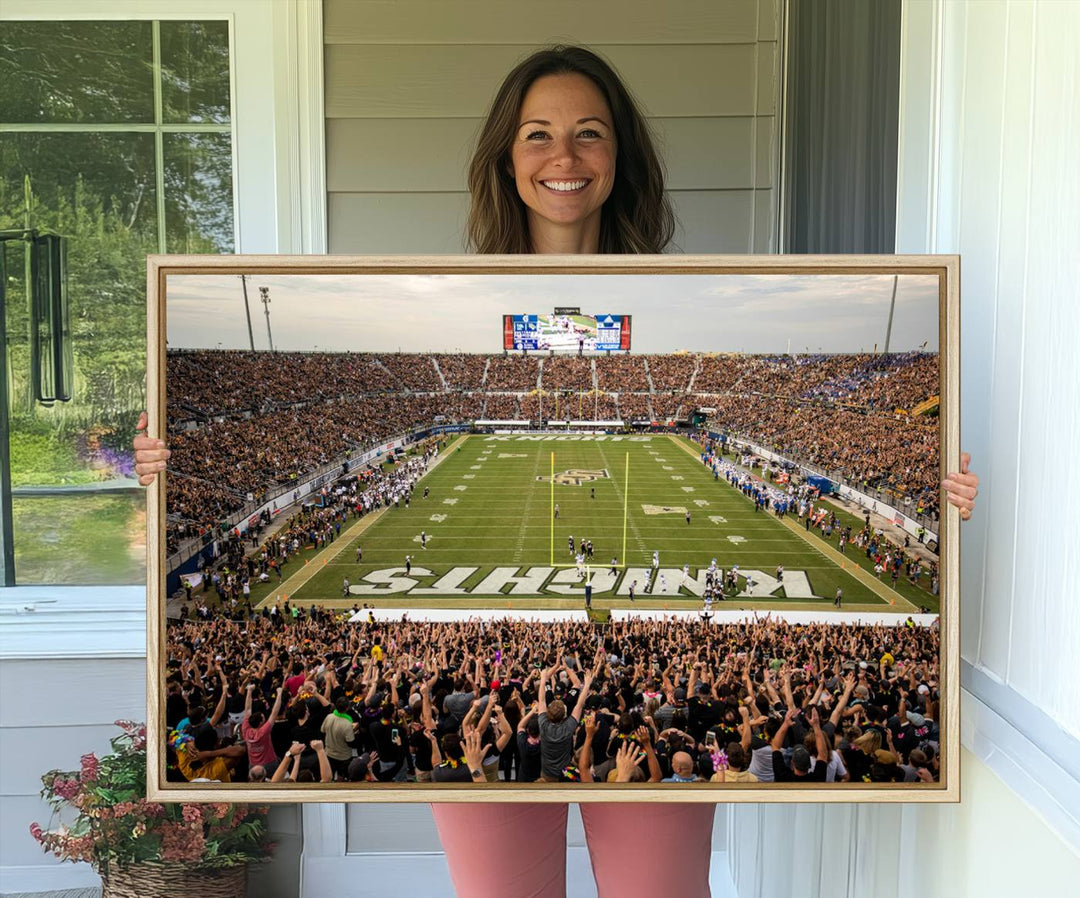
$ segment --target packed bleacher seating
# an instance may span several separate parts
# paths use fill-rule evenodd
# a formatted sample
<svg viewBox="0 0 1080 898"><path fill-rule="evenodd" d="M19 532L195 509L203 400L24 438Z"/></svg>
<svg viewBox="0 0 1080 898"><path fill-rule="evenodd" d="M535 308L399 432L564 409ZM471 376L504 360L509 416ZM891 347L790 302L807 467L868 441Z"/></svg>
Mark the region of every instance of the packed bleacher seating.
<svg viewBox="0 0 1080 898"><path fill-rule="evenodd" d="M455 354L441 354L432 356L433 361L441 372L448 389L472 391L481 389L485 370L488 362L489 356L477 354L459 353Z"/></svg>
<svg viewBox="0 0 1080 898"><path fill-rule="evenodd" d="M593 387L592 358L569 356L552 356L544 360L542 379L545 389L552 390L578 390L591 391Z"/></svg>
<svg viewBox="0 0 1080 898"><path fill-rule="evenodd" d="M488 393L483 415L484 419L513 420L519 418L519 404L518 397L514 394Z"/></svg>
<svg viewBox="0 0 1080 898"><path fill-rule="evenodd" d="M599 389L609 392L622 391L648 392L649 386L642 358L637 356L614 354L597 360L596 370Z"/></svg>
<svg viewBox="0 0 1080 898"><path fill-rule="evenodd" d="M513 356L494 356L490 358L485 385L486 390L505 390L530 391L537 388L539 377L539 360L535 355L531 356L511 355Z"/></svg>
<svg viewBox="0 0 1080 898"><path fill-rule="evenodd" d="M249 502L391 436L439 423L460 424L481 419L541 419L538 385L544 390L543 417L635 421L685 420L697 407L713 409L707 426L760 442L797 462L818 466L866 487L889 490L932 516L937 511L938 439L937 418L913 415L910 411L938 394L938 355L929 353L773 356L679 354L640 356L614 354L589 356L446 354L285 353L224 351L180 351L167 354L168 434L174 455L169 482L169 548L220 523ZM565 387L581 392L555 401L555 391ZM594 377L605 393L594 395Z"/></svg>
<svg viewBox="0 0 1080 898"><path fill-rule="evenodd" d="M654 391L675 391L684 392L688 390L700 356L696 354L683 353L671 355L651 355L645 357Z"/></svg>

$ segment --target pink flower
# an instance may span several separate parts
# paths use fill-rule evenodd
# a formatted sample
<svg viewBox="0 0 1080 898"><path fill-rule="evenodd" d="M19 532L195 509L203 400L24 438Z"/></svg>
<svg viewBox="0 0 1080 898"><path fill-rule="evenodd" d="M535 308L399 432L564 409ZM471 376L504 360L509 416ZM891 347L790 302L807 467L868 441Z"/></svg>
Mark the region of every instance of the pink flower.
<svg viewBox="0 0 1080 898"><path fill-rule="evenodd" d="M150 802L144 798L140 798L137 803L137 812L148 817L154 818L159 817L164 815L165 809L162 804L155 802Z"/></svg>
<svg viewBox="0 0 1080 898"><path fill-rule="evenodd" d="M205 847L205 840L201 828L183 823L165 822L161 828L162 839L161 848L161 858L165 861L189 862L200 860Z"/></svg>
<svg viewBox="0 0 1080 898"><path fill-rule="evenodd" d="M81 756L81 779L85 782L92 782L97 780L99 772L99 760L92 752Z"/></svg>
<svg viewBox="0 0 1080 898"><path fill-rule="evenodd" d="M79 793L79 784L77 781L58 776L54 781L52 785L53 791L62 799L70 801Z"/></svg>
<svg viewBox="0 0 1080 898"><path fill-rule="evenodd" d="M30 825L30 832L32 836L37 842L41 843L44 839L42 827L37 823L35 822Z"/></svg>
<svg viewBox="0 0 1080 898"><path fill-rule="evenodd" d="M202 823L202 811L198 805L189 805L191 804L183 806L182 813L183 820L189 823Z"/></svg>

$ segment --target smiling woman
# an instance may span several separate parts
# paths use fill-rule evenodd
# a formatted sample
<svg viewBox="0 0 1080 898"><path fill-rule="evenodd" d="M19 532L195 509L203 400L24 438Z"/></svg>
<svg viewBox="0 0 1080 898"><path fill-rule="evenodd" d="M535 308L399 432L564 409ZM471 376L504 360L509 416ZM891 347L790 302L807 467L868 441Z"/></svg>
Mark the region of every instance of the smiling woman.
<svg viewBox="0 0 1080 898"><path fill-rule="evenodd" d="M579 253L598 245L603 204L611 194L615 170L616 146L609 108L597 86L582 74L549 75L536 81L526 95L520 114L522 121L511 148L511 167L519 196L527 208L528 226L534 252Z"/></svg>
<svg viewBox="0 0 1080 898"><path fill-rule="evenodd" d="M657 253L665 251L674 233L674 217L664 190L664 173L645 120L636 102L607 62L581 47L555 47L532 54L509 74L498 91L483 126L467 177L471 200L468 227L469 247L480 253Z"/></svg>

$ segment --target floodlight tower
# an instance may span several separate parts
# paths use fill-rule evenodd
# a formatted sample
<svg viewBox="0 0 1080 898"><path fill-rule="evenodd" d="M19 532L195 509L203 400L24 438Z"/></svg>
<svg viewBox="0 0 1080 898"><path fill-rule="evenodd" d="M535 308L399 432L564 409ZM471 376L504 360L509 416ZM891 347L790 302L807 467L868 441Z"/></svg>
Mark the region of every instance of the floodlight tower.
<svg viewBox="0 0 1080 898"><path fill-rule="evenodd" d="M250 311L246 282L246 275L240 275L242 281L244 301L250 348L253 353L255 349Z"/></svg>
<svg viewBox="0 0 1080 898"><path fill-rule="evenodd" d="M264 312L266 321L270 351L274 351L274 347L272 339L269 306L271 301L268 287L259 287L260 298L264 306Z"/></svg>
<svg viewBox="0 0 1080 898"><path fill-rule="evenodd" d="M894 275L889 311L887 327L884 346L884 355L889 353L894 314L898 283L898 275Z"/></svg>

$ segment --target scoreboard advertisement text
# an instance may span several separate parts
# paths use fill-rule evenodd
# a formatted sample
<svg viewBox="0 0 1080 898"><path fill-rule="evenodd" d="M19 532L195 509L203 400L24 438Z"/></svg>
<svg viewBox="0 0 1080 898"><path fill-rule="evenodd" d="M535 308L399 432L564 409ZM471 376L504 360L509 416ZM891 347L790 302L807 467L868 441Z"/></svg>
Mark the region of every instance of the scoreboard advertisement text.
<svg viewBox="0 0 1080 898"><path fill-rule="evenodd" d="M630 350L631 315L601 314L593 316L577 314L523 315L504 315L503 326L504 350L573 352L626 351Z"/></svg>

